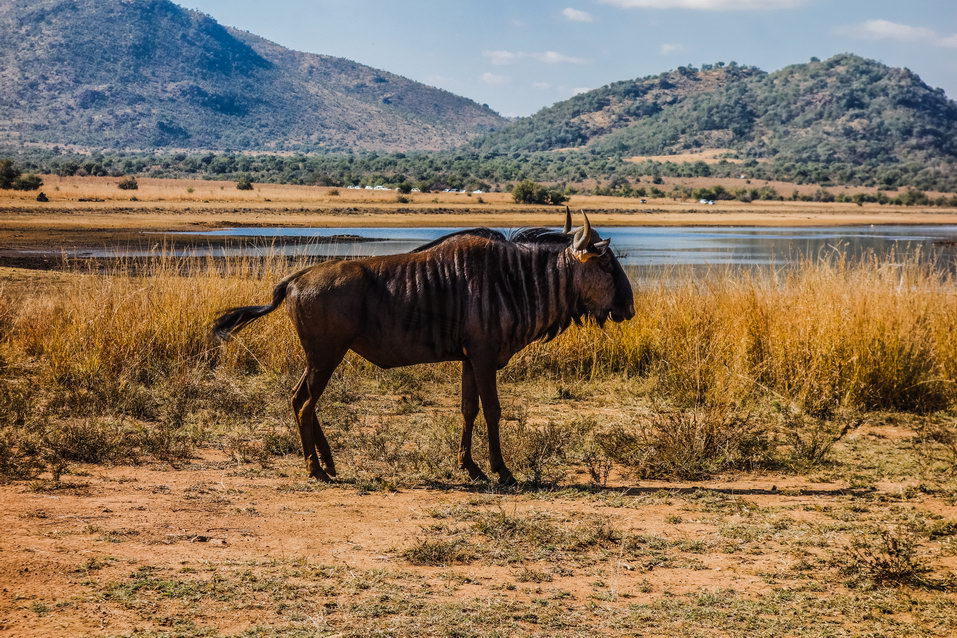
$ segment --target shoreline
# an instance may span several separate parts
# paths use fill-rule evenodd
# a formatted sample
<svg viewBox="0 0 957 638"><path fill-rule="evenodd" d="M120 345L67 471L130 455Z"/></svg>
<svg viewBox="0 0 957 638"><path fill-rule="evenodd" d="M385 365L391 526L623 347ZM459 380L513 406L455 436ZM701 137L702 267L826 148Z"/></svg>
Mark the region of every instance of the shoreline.
<svg viewBox="0 0 957 638"><path fill-rule="evenodd" d="M476 227L515 228L545 226L560 227L564 221L564 207L523 207L512 205L459 206L448 204L415 207L375 204L344 206L291 206L287 203L248 204L239 201L223 207L192 203L131 202L33 205L0 202L0 266L43 270L59 268L65 253L97 252L113 246L148 246L160 242L175 249L202 246L289 245L327 241L313 236L299 237L212 236L191 234L229 228L367 228L438 227L461 228ZM579 203L597 228L608 227L734 228L738 227L789 228L908 225L913 226L957 225L957 209L925 210L873 205L865 206L792 202L763 202L759 204L723 202L710 206L660 200L629 209L630 202L608 202L606 197ZM580 212L574 210L575 224L580 223Z"/></svg>
<svg viewBox="0 0 957 638"><path fill-rule="evenodd" d="M518 209L499 207L470 207L390 208L379 205L343 207L235 206L230 207L184 206L98 207L56 206L48 207L4 206L0 202L0 234L25 233L47 230L96 232L162 232L211 230L234 227L315 227L338 228L361 227L502 227L561 226L564 220L564 207ZM778 227L900 225L957 225L957 209L909 210L896 207L818 206L746 206L729 204L704 207L680 202L635 209L600 206L579 206L596 226L653 227L728 227L739 226ZM573 209L577 223L579 211Z"/></svg>

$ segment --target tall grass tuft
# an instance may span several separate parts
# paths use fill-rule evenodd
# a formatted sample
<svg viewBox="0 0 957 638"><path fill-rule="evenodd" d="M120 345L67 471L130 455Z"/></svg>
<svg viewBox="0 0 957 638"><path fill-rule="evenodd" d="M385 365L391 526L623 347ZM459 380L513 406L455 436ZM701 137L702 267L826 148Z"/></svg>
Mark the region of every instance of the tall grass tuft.
<svg viewBox="0 0 957 638"><path fill-rule="evenodd" d="M720 270L703 275L677 270L664 273L660 281L635 284L636 317L629 322L601 330L592 326L567 332L552 343L531 347L516 358L510 374L517 378L539 374L566 376L599 376L610 373L654 377L658 393L684 406L736 404L765 396L786 402L811 415L827 416L839 408L931 411L953 405L957 399L957 287L953 274L915 260L902 263L874 258L857 263L835 258L806 262L791 268L751 270Z"/></svg>

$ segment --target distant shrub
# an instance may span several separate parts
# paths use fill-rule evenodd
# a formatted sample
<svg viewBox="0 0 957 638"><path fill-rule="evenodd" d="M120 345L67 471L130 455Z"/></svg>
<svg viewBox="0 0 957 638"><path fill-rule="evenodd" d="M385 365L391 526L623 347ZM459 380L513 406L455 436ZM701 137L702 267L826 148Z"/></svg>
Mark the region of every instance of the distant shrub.
<svg viewBox="0 0 957 638"><path fill-rule="evenodd" d="M42 202L48 202L49 200L45 193L44 192L40 192L37 197L35 201Z"/></svg>
<svg viewBox="0 0 957 638"><path fill-rule="evenodd" d="M31 174L17 178L12 185L12 189L26 191L33 190L37 190L43 186L43 180L36 175Z"/></svg>
<svg viewBox="0 0 957 638"><path fill-rule="evenodd" d="M515 185L512 190L512 195L515 203L531 204L560 205L569 199L562 192L555 190L551 190L530 180L523 180Z"/></svg>
<svg viewBox="0 0 957 638"><path fill-rule="evenodd" d="M21 175L21 171L17 168L15 166L11 160L3 159L5 160L0 160L0 189L8 189L13 188L13 184Z"/></svg>
<svg viewBox="0 0 957 638"><path fill-rule="evenodd" d="M410 198L403 195L397 195L396 200L394 200L398 203L409 203L412 201Z"/></svg>
<svg viewBox="0 0 957 638"><path fill-rule="evenodd" d="M118 188L122 190L138 190L138 183L136 179L132 177L121 180L118 184Z"/></svg>
<svg viewBox="0 0 957 638"><path fill-rule="evenodd" d="M403 182L398 185L397 189L399 193L407 195L411 193L413 187L411 183L407 182Z"/></svg>
<svg viewBox="0 0 957 638"><path fill-rule="evenodd" d="M330 196L340 196L340 192L339 189L336 188L332 189L328 192L329 197Z"/></svg>
<svg viewBox="0 0 957 638"><path fill-rule="evenodd" d="M248 177L241 177L236 185L237 190L249 191L254 190L254 185Z"/></svg>
<svg viewBox="0 0 957 638"><path fill-rule="evenodd" d="M29 190L38 190L43 184L43 180L36 175L30 174L24 176L21 170L15 166L12 160L5 159L0 161L0 189L8 189L28 191Z"/></svg>

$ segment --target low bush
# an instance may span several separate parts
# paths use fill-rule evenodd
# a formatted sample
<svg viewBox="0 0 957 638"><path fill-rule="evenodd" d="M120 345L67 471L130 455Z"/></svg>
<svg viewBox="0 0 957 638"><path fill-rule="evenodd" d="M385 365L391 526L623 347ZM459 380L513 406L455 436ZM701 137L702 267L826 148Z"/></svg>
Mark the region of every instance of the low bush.
<svg viewBox="0 0 957 638"><path fill-rule="evenodd" d="M515 185L512 190L512 195L515 203L528 204L560 205L568 200L568 197L558 190L550 189L529 180L523 180Z"/></svg>

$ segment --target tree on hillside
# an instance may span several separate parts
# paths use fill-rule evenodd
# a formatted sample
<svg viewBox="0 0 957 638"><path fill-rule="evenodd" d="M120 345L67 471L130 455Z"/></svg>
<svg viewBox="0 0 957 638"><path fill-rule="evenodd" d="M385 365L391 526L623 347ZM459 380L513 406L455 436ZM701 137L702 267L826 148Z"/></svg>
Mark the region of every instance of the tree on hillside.
<svg viewBox="0 0 957 638"><path fill-rule="evenodd" d="M526 179L518 183L513 187L512 192L513 199L516 203L533 204L558 205L564 203L568 199L564 194L557 190L551 190L530 180Z"/></svg>
<svg viewBox="0 0 957 638"><path fill-rule="evenodd" d="M42 179L35 175L31 174L23 176L21 170L15 166L11 159L0 160L0 189L27 190L38 190L43 184Z"/></svg>
<svg viewBox="0 0 957 638"><path fill-rule="evenodd" d="M14 181L21 176L21 171L15 167L12 161L8 159L0 160L0 188L5 189L11 189Z"/></svg>

